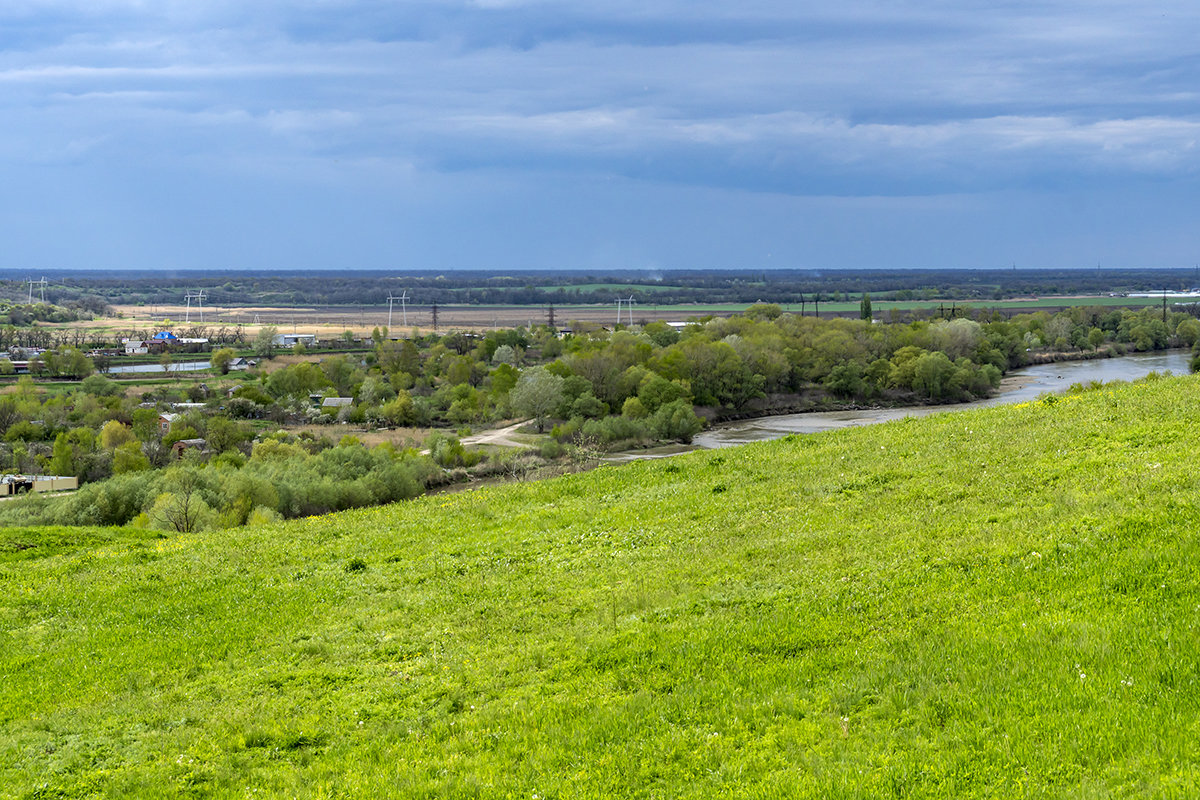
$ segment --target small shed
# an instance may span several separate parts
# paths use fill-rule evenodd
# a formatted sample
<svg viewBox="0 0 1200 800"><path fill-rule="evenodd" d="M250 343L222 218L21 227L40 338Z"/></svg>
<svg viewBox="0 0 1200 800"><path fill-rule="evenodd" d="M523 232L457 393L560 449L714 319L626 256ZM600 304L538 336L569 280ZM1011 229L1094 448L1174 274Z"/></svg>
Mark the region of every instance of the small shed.
<svg viewBox="0 0 1200 800"><path fill-rule="evenodd" d="M164 412L159 414L159 422L160 432L164 434L168 432L172 423L180 416L178 413Z"/></svg>

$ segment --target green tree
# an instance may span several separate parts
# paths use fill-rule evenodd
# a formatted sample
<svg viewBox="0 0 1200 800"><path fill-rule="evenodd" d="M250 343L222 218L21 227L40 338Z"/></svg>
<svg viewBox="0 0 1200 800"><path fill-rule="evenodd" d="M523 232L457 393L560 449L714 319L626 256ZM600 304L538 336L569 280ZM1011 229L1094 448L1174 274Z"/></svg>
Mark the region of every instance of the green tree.
<svg viewBox="0 0 1200 800"><path fill-rule="evenodd" d="M351 396L355 384L361 381L362 373L348 357L339 355L325 358L320 361L320 368L339 396Z"/></svg>
<svg viewBox="0 0 1200 800"><path fill-rule="evenodd" d="M622 408L622 416L632 419L640 419L645 418L648 414L641 400L637 396L633 396L626 399Z"/></svg>
<svg viewBox="0 0 1200 800"><path fill-rule="evenodd" d="M543 366L523 371L516 384L510 393L510 402L517 413L534 418L539 433L543 432L546 418L562 401L564 379L547 371Z"/></svg>
<svg viewBox="0 0 1200 800"><path fill-rule="evenodd" d="M863 293L860 302L860 318L863 320L872 320L872 306L869 294Z"/></svg>
<svg viewBox="0 0 1200 800"><path fill-rule="evenodd" d="M847 398L859 397L866 393L867 384L864 380L864 367L859 361L851 361L834 367L824 381L825 386L836 395Z"/></svg>
<svg viewBox="0 0 1200 800"><path fill-rule="evenodd" d="M315 363L307 361L288 366L271 373L266 382L267 390L276 397L283 398L287 397L302 398L328 386L329 381L324 371Z"/></svg>
<svg viewBox="0 0 1200 800"><path fill-rule="evenodd" d="M504 364L514 366L518 363L516 351L511 345L505 344L497 346L492 356L492 363L497 364Z"/></svg>
<svg viewBox="0 0 1200 800"><path fill-rule="evenodd" d="M117 447L113 452L113 462L112 469L114 475L120 475L125 473L142 471L150 469L150 463L139 442L135 441L127 442Z"/></svg>
<svg viewBox="0 0 1200 800"><path fill-rule="evenodd" d="M5 433L14 424L21 420L21 413L17 401L11 395L0 397L0 434Z"/></svg>
<svg viewBox="0 0 1200 800"><path fill-rule="evenodd" d="M396 390L385 380L378 376L373 375L363 380L358 393L358 400L365 405L374 406L387 402L396 396Z"/></svg>
<svg viewBox="0 0 1200 800"><path fill-rule="evenodd" d="M412 399L408 392L404 390L398 390L396 398L380 407L380 413L383 419L391 425L396 426L413 425L415 421L415 411Z"/></svg>
<svg viewBox="0 0 1200 800"><path fill-rule="evenodd" d="M781 316L783 312L781 305L770 303L755 303L747 308L743 313L746 317L757 319L774 320Z"/></svg>
<svg viewBox="0 0 1200 800"><path fill-rule="evenodd" d="M136 440L136 438L132 430L127 426L116 420L110 420L104 424L100 432L100 442L102 447L107 450L112 451L125 444Z"/></svg>
<svg viewBox="0 0 1200 800"><path fill-rule="evenodd" d="M223 375L228 374L230 368L230 364L236 356L235 351L231 348L219 348L212 353L211 358L211 367Z"/></svg>
<svg viewBox="0 0 1200 800"><path fill-rule="evenodd" d="M274 356L275 348L275 337L278 331L276 326L264 326L258 331L252 343L252 349L256 356L269 359Z"/></svg>
<svg viewBox="0 0 1200 800"><path fill-rule="evenodd" d="M86 393L97 397L106 396L118 396L124 394L124 390L120 383L100 375L90 375L81 382L80 388Z"/></svg>
<svg viewBox="0 0 1200 800"><path fill-rule="evenodd" d="M687 443L691 441L693 436L701 430L704 423L695 413L691 404L684 400L676 400L663 406L657 410L651 419L651 426L658 438L665 440L675 440Z"/></svg>
<svg viewBox="0 0 1200 800"><path fill-rule="evenodd" d="M167 490L157 498L150 513L151 518L163 528L180 532L192 532L200 529L212 517L212 510L202 497L203 479L198 469L188 466L180 466L168 470L164 482Z"/></svg>
<svg viewBox="0 0 1200 800"><path fill-rule="evenodd" d="M519 372L513 367L507 364L502 363L495 368L491 373L490 378L491 383L490 387L492 395L498 398L509 394L519 378Z"/></svg>
<svg viewBox="0 0 1200 800"><path fill-rule="evenodd" d="M155 409L137 408L132 411L132 431L139 441L146 442L160 438L159 414Z"/></svg>
<svg viewBox="0 0 1200 800"><path fill-rule="evenodd" d="M46 369L51 375L76 378L81 380L91 374L95 370L92 362L80 349L69 347L61 347L55 350L46 351L42 356Z"/></svg>
<svg viewBox="0 0 1200 800"><path fill-rule="evenodd" d="M662 406L669 403L686 397L687 393L684 387L677 382L668 380L655 373L640 389L637 396L646 412L652 413Z"/></svg>
<svg viewBox="0 0 1200 800"><path fill-rule="evenodd" d="M208 446L213 452L220 453L234 449L252 437L251 433L238 423L221 416L214 416L208 420L205 439Z"/></svg>
<svg viewBox="0 0 1200 800"><path fill-rule="evenodd" d="M72 476L76 474L76 468L73 448L66 432L58 434L53 445L52 456L47 465L46 469L49 474L59 476Z"/></svg>

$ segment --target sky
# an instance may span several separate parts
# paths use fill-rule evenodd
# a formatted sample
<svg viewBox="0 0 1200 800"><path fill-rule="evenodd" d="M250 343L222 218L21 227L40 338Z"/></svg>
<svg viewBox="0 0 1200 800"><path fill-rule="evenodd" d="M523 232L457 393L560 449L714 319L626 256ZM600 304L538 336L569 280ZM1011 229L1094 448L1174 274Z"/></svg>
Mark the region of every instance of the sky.
<svg viewBox="0 0 1200 800"><path fill-rule="evenodd" d="M5 0L0 6L0 267L31 269L569 269L796 268L1189 267L1200 261L1200 5L1191 0L838 0L474 0Z"/></svg>

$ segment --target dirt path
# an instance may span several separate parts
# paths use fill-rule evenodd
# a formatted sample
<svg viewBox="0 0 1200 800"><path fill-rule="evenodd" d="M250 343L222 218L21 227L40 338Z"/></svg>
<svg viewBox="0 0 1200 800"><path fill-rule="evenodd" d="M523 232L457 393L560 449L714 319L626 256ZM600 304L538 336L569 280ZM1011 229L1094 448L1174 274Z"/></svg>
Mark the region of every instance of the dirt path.
<svg viewBox="0 0 1200 800"><path fill-rule="evenodd" d="M494 445L512 447L528 447L530 443L516 440L511 437L519 428L527 423L527 420L522 420L506 427L482 432L464 437L460 441L464 446L473 445Z"/></svg>

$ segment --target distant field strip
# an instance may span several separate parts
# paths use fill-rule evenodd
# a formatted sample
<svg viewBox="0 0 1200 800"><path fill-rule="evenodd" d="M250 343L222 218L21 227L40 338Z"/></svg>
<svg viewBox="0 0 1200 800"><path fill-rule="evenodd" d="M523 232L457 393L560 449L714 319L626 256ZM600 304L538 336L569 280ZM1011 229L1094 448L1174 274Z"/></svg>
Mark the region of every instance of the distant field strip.
<svg viewBox="0 0 1200 800"><path fill-rule="evenodd" d="M333 337L347 330L358 336L369 336L373 328L390 324L386 303L350 307L336 306L313 308L263 307L206 307L202 324L212 327L241 326L249 335L270 324L285 332L308 332ZM894 301L871 299L875 317L889 311L986 309L1019 312L1079 306L1125 307L1137 308L1160 306L1162 298L1102 297L1051 297L1015 300L918 300ZM438 326L441 331L457 328L478 330L549 322L550 303L533 305L446 304L438 307ZM60 324L52 326L123 331L136 328L201 324L198 311L174 306L119 306L121 317ZM632 316L635 321L685 321L689 318L710 315L726 316L744 311L751 303L719 303L661 304L649 301L633 303ZM561 326L572 320L614 325L617 312L615 297L613 303L555 303L555 322ZM426 303L409 303L405 310L396 304L390 316L391 326L430 330L433 326L432 306ZM822 314L857 314L860 298L848 300L780 304L786 312L812 314L818 307ZM622 306L622 321L628 318L629 308Z"/></svg>

